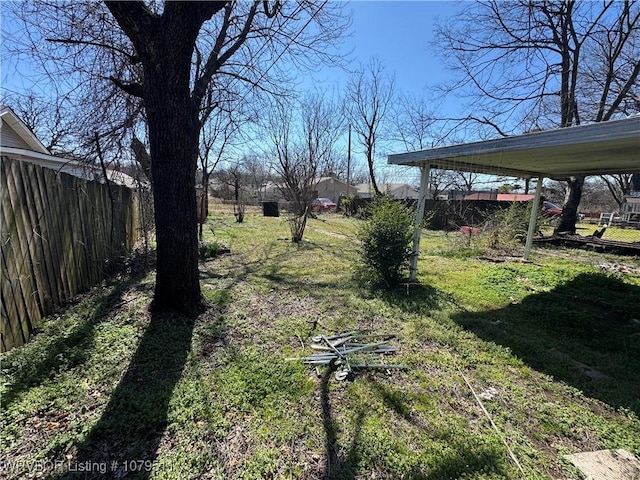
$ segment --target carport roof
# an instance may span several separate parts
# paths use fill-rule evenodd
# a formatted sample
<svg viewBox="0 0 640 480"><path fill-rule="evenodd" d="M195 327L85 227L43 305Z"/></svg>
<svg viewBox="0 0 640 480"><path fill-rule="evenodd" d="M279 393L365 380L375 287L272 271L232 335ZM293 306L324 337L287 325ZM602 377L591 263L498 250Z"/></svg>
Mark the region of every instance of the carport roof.
<svg viewBox="0 0 640 480"><path fill-rule="evenodd" d="M561 178L572 176L600 175L619 173L631 173L640 171L640 114L623 119L558 129L432 149L388 155L388 164L415 166L428 165L432 168L512 176L521 178L536 177Z"/></svg>

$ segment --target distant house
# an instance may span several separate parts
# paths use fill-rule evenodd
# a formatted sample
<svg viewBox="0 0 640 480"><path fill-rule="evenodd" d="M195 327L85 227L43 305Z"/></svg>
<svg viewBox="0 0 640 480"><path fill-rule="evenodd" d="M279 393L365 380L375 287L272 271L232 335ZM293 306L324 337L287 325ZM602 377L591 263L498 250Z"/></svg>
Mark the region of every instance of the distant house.
<svg viewBox="0 0 640 480"><path fill-rule="evenodd" d="M377 185L381 193L385 193L397 199L418 199L419 193L419 189L412 185L404 183L386 183ZM373 187L371 183L364 183L356 185L358 196L362 198L372 198L375 194Z"/></svg>
<svg viewBox="0 0 640 480"><path fill-rule="evenodd" d="M257 197L269 201L273 201L283 199L282 189L285 188L283 184L271 181L267 181L266 183L262 185L258 193Z"/></svg>
<svg viewBox="0 0 640 480"><path fill-rule="evenodd" d="M328 198L337 204L340 198L349 195L356 195L358 192L355 186L348 186L347 183L335 177L320 177L315 180L315 185L313 189L313 198ZM284 198L283 191L287 190L283 184L269 181L261 187L260 197L269 200L276 200Z"/></svg>
<svg viewBox="0 0 640 480"><path fill-rule="evenodd" d="M327 177L322 177L317 180L314 191L314 196L317 198L328 198L332 201L337 204L340 198L340 197L356 195L357 191L356 187L349 185L345 182L333 176L329 176Z"/></svg>
<svg viewBox="0 0 640 480"><path fill-rule="evenodd" d="M238 183L236 192L236 185L232 182L227 182L216 179L209 181L209 192L214 198L218 198L224 200L235 201L236 193L237 195L239 201L255 200L260 198L258 196L259 192L246 185L242 185Z"/></svg>
<svg viewBox="0 0 640 480"><path fill-rule="evenodd" d="M60 172L65 173L88 180L103 181L104 175L100 167L53 155L18 116L9 107L0 105L0 155L9 157L13 159L39 165ZM135 188L140 185L132 176L107 167L107 176L111 182L131 188Z"/></svg>
<svg viewBox="0 0 640 480"><path fill-rule="evenodd" d="M633 191L624 197L625 200L621 207L620 215L621 221L626 222L640 222L640 191Z"/></svg>

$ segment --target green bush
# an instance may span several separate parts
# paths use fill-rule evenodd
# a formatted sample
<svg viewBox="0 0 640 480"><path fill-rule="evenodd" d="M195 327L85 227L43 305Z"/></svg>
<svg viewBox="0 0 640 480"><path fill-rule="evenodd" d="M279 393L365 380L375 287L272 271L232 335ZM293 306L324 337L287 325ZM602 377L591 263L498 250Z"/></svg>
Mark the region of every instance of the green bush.
<svg viewBox="0 0 640 480"><path fill-rule="evenodd" d="M525 241L527 235L532 207L530 203L526 204L520 204L513 202L509 208L497 211L493 214L489 220L487 230L489 243L488 246L493 249L507 249L517 247ZM538 216L536 220L536 232L540 231L542 221L542 217Z"/></svg>
<svg viewBox="0 0 640 480"><path fill-rule="evenodd" d="M199 250L200 258L203 260L214 258L224 253L228 253L229 250L225 247L217 242L208 242L199 244Z"/></svg>
<svg viewBox="0 0 640 480"><path fill-rule="evenodd" d="M392 288L398 285L408 269L411 253L411 247L413 235L414 215L410 209L389 196L385 195L375 199L370 208L370 217L359 230L358 237L362 241L361 254L365 272L371 280L388 288Z"/></svg>
<svg viewBox="0 0 640 480"><path fill-rule="evenodd" d="M368 214L368 208L371 203L371 199L365 198L361 198L357 196L345 196L347 197L342 197L340 202L339 207L344 213L347 217L363 218L367 218Z"/></svg>

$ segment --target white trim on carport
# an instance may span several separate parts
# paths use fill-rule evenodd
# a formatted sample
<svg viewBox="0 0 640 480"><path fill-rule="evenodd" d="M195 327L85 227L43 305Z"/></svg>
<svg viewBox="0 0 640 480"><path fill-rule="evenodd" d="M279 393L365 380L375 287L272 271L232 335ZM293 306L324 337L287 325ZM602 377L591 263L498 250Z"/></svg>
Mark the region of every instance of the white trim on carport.
<svg viewBox="0 0 640 480"><path fill-rule="evenodd" d="M424 214L424 207L429 171L433 168L538 179L535 198L523 257L528 258L533 238L536 217L544 178L558 179L581 176L640 172L640 114L624 119L519 135L484 141L405 153L388 155L388 164L422 167L421 182L411 265L411 279L416 278L421 226Z"/></svg>

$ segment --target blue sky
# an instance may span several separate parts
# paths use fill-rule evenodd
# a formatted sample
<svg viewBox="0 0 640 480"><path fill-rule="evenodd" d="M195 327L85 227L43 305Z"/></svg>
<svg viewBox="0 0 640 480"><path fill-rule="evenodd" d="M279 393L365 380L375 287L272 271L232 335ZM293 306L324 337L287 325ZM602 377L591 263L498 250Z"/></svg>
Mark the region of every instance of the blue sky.
<svg viewBox="0 0 640 480"><path fill-rule="evenodd" d="M430 96L429 86L451 79L451 73L446 70L430 45L432 38L435 18L446 18L455 12L460 2L446 1L422 1L360 1L350 2L345 8L352 11L352 37L345 39L342 51L347 52L352 51L351 57L357 62L366 63L371 57L377 57L382 61L388 72L395 75L397 92L409 92L416 95L423 94ZM336 68L331 69L327 68L312 76L314 81L319 82L336 83L340 88L347 84L347 73Z"/></svg>
<svg viewBox="0 0 640 480"><path fill-rule="evenodd" d="M416 93L425 89L428 85L445 80L448 75L429 44L432 39L434 20L438 17L447 17L456 11L456 2L426 1L363 1L350 4L353 11L353 26L354 36L351 40L355 49L354 56L363 61L374 55L381 59L390 71L395 73L398 90L403 91L409 90Z"/></svg>
<svg viewBox="0 0 640 480"><path fill-rule="evenodd" d="M422 93L428 94L427 87L447 79L449 75L431 49L429 43L432 39L433 23L436 17L445 17L454 13L459 2L447 1L355 1L347 4L345 10L352 10L352 36L345 39L342 51L347 52L352 51L353 67L360 61L365 63L372 57L378 57L386 67L389 73L395 74L397 91L401 92ZM27 64L14 64L15 59L8 60L3 57L3 66L0 78L3 88L11 90L23 90L29 87ZM311 82L334 83L343 88L347 81L347 73L336 68L326 68L311 77ZM12 31L12 22L0 1L3 35Z"/></svg>

